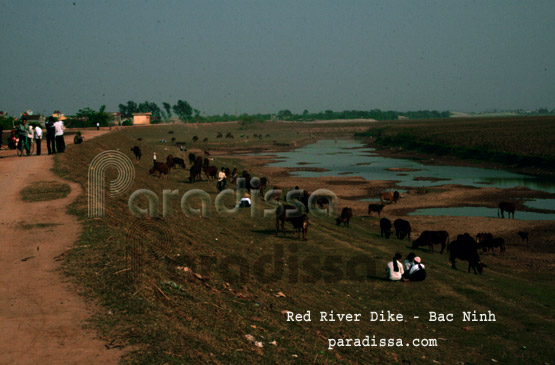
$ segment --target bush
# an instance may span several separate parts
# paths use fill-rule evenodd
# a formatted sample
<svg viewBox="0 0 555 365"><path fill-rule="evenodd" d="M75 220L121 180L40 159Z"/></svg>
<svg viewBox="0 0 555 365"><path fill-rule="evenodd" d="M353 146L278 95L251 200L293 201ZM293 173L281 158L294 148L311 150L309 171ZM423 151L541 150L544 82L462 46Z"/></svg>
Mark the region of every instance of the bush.
<svg viewBox="0 0 555 365"><path fill-rule="evenodd" d="M133 125L132 121L128 120L124 120L126 121L123 121L121 125L124 126L131 126Z"/></svg>

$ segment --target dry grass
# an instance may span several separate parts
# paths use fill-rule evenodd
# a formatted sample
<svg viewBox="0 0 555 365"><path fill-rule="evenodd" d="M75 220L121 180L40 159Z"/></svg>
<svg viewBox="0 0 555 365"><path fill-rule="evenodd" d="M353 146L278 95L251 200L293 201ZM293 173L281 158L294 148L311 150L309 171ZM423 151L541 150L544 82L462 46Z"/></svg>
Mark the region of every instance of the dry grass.
<svg viewBox="0 0 555 365"><path fill-rule="evenodd" d="M408 241L380 239L375 218L354 217L350 228L337 227L332 218L312 218L308 241L302 243L291 234L275 237L273 218L251 218L246 210L233 217L222 217L211 208L212 215L206 218L188 217L179 209L179 200L172 200L171 215L160 219L139 219L131 215L127 203L128 194L106 200L106 218L87 219L87 199L83 194L69 209L80 218L84 228L81 237L67 256L64 268L83 289L83 294L105 306L94 318L93 324L109 342L114 339L138 346L123 361L148 364L201 362L326 363L459 362L482 363L495 359L501 363L545 363L555 358L553 273L539 272L524 276L514 275L508 265L492 265L482 277L451 269L444 255L422 253L430 274L423 283L393 283L383 280L385 266L396 251L409 253ZM188 171L177 170L166 180L147 175L154 150L162 161L168 153L182 157L177 147L158 141L172 136L189 141L194 134L209 141L194 145L196 150L275 148L275 143L300 144L309 134L334 135L333 126L317 131L313 127L295 125L284 130L268 122L247 133L272 134L271 138L252 141L238 137L246 132L233 125L171 126L133 128L92 140L80 146L69 146L65 154L56 156L56 172L81 184L86 192L87 166L95 155L107 149L120 149L131 157L130 147L140 143L144 157L136 166L136 178L130 192L142 188L155 192L161 201L162 189L179 189L179 197L192 188L208 191L213 203L216 194L215 182L187 183ZM438 348L404 347L327 349L327 338L362 337L366 335L409 340L416 337L441 338ZM461 310L491 310L499 318L496 323L460 323ZM318 312L331 310L343 313L363 313L363 321L358 323L320 322ZM403 313L410 318L404 323L369 322L369 311L383 309ZM454 313L457 319L452 323L431 323L423 319L413 320L413 314L425 318L429 310ZM227 153L214 156L213 165L243 168L240 156ZM313 322L288 323L282 313L285 309L301 314L311 309ZM358 265L355 276L346 270L352 259L364 257L370 264L370 271ZM235 141L215 140L218 130L234 132ZM251 335L265 347L257 347L244 336ZM141 266L130 266L140 260Z"/></svg>
<svg viewBox="0 0 555 365"><path fill-rule="evenodd" d="M29 185L22 189L20 193L24 201L34 202L39 201L45 201L58 199L66 197L70 193L71 189L69 185L55 181L39 181Z"/></svg>

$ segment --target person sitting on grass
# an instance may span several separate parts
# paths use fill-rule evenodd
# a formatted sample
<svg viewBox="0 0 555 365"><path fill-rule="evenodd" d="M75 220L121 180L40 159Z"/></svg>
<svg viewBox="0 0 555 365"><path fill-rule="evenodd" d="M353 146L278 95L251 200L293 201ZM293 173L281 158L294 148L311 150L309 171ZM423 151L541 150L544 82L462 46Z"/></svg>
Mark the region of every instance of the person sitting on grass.
<svg viewBox="0 0 555 365"><path fill-rule="evenodd" d="M408 276L409 281L421 281L425 280L426 276L425 266L421 263L421 258L419 257L415 257L414 260L414 264L410 270Z"/></svg>
<svg viewBox="0 0 555 365"><path fill-rule="evenodd" d="M402 257L400 253L396 253L392 261L390 261L387 265L387 269L386 269L389 280L394 281L399 281L403 279L403 275L404 271L403 266L399 261Z"/></svg>
<svg viewBox="0 0 555 365"><path fill-rule="evenodd" d="M248 194L247 191L244 195L244 197L240 200L239 205L239 207L243 208L246 207L250 207L251 205L251 203L250 194Z"/></svg>
<svg viewBox="0 0 555 365"><path fill-rule="evenodd" d="M81 144L83 142L84 138L84 136L83 138L80 131L79 131L75 134L74 139L74 144Z"/></svg>
<svg viewBox="0 0 555 365"><path fill-rule="evenodd" d="M410 270L414 264L414 258L416 257L415 253L411 252L412 253L409 253L404 261L404 263L405 275L407 276Z"/></svg>

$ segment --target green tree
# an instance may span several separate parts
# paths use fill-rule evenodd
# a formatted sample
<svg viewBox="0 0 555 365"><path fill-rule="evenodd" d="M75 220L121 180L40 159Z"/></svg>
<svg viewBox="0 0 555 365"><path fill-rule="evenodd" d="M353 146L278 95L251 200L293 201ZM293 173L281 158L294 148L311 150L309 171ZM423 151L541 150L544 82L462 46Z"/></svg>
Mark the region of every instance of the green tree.
<svg viewBox="0 0 555 365"><path fill-rule="evenodd" d="M188 120L191 116L193 112L193 110L190 104L186 101L182 100L178 100L178 102L172 107L173 111L177 116L180 120L184 121Z"/></svg>
<svg viewBox="0 0 555 365"><path fill-rule="evenodd" d="M98 123L102 126L108 126L109 115L105 111L106 106L102 105L98 112L88 107L81 109L76 113L76 117L81 118L86 118L88 122L88 125L92 126L96 126L96 123Z"/></svg>
<svg viewBox="0 0 555 365"><path fill-rule="evenodd" d="M165 111L166 111L168 119L171 118L171 105L169 103L165 102L162 103L162 104Z"/></svg>
<svg viewBox="0 0 555 365"><path fill-rule="evenodd" d="M292 112L290 110L284 109L286 110L280 110L277 115L279 119L286 119L291 117L292 116Z"/></svg>

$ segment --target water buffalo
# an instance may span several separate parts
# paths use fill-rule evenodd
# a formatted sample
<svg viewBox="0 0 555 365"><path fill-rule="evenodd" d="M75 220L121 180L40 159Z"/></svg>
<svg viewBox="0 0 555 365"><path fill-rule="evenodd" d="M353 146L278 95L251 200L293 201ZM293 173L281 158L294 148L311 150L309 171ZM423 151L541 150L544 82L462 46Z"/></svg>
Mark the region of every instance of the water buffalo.
<svg viewBox="0 0 555 365"><path fill-rule="evenodd" d="M442 254L446 246L449 241L449 237L448 232L442 230L438 231L429 231L427 230L422 232L420 236L413 242L412 248L415 249L420 246L428 246L430 251L434 252L434 244L441 244L441 249L440 254Z"/></svg>
<svg viewBox="0 0 555 365"><path fill-rule="evenodd" d="M380 221L380 228L381 234L380 232L381 237L385 237L387 240L390 237L392 224L390 220L386 218L381 218Z"/></svg>
<svg viewBox="0 0 555 365"><path fill-rule="evenodd" d="M349 224L350 220L352 217L353 216L352 209L348 207L346 207L342 209L340 217L336 218L336 224L339 225L343 222L344 226L349 227Z"/></svg>
<svg viewBox="0 0 555 365"><path fill-rule="evenodd" d="M397 219L394 221L395 233L397 238L402 240L406 236L408 236L408 241L412 240L410 239L411 227L409 222L405 220L401 219Z"/></svg>
<svg viewBox="0 0 555 365"><path fill-rule="evenodd" d="M163 173L165 175L165 179L167 180L169 169L168 165L166 163L156 162L153 167L149 170L149 174L153 174L156 172L160 173L159 174L158 177L160 178Z"/></svg>
<svg viewBox="0 0 555 365"><path fill-rule="evenodd" d="M498 217L501 216L501 218L504 218L504 212L508 212L508 218L511 218L511 212L512 214L512 218L514 219L515 208L515 204L511 202L500 202L498 206L498 212L497 210Z"/></svg>
<svg viewBox="0 0 555 365"><path fill-rule="evenodd" d="M136 159L138 162L141 158L142 154L141 150L139 146L134 146L131 150L134 154L136 158Z"/></svg>
<svg viewBox="0 0 555 365"><path fill-rule="evenodd" d="M478 253L478 244L467 232L463 235L458 235L456 240L452 241L447 247L447 251L450 255L449 258L452 264L452 268L456 270L455 260L458 259L470 262L469 263L468 270L469 274L471 267L475 274L482 274L483 267L487 267L487 265L481 262Z"/></svg>
<svg viewBox="0 0 555 365"><path fill-rule="evenodd" d="M384 204L369 204L368 207L368 212L369 216L372 212L377 212L377 213L379 217L384 207Z"/></svg>
<svg viewBox="0 0 555 365"><path fill-rule="evenodd" d="M520 231L516 234L521 237L522 242L526 241L527 244L528 242L528 232L522 231Z"/></svg>

